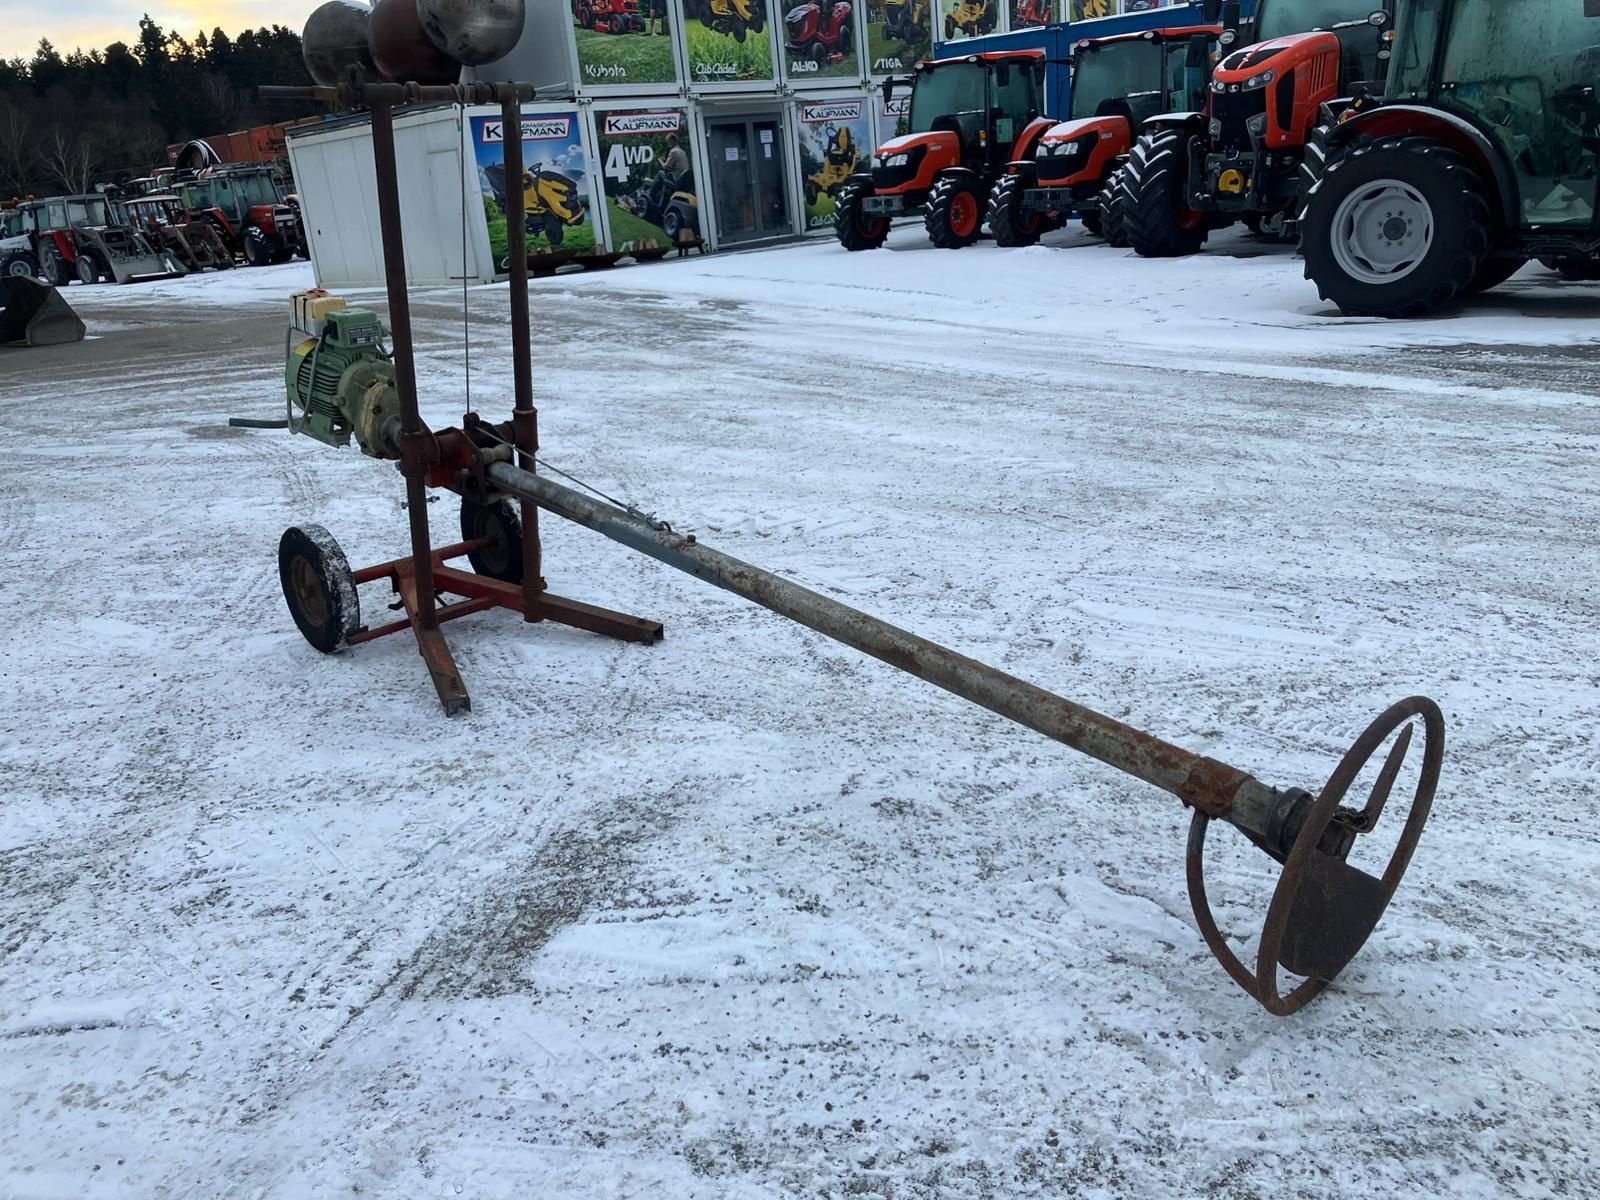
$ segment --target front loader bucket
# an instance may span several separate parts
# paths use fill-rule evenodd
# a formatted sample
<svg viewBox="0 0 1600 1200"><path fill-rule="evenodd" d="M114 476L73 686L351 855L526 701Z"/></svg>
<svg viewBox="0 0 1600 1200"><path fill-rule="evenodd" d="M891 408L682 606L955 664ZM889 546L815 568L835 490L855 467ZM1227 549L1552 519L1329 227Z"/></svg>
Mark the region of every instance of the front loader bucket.
<svg viewBox="0 0 1600 1200"><path fill-rule="evenodd" d="M0 278L0 340L0 345L15 345L31 347L63 344L83 340L86 332L84 323L57 289L26 277Z"/></svg>

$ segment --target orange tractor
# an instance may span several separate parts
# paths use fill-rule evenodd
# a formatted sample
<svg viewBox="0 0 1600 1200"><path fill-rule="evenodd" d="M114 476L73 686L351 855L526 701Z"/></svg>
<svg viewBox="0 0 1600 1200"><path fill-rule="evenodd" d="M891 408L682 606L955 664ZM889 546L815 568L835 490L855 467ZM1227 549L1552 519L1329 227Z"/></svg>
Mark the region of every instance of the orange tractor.
<svg viewBox="0 0 1600 1200"><path fill-rule="evenodd" d="M921 212L929 239L940 248L959 248L975 242L980 235L989 191L1007 163L1031 156L1039 138L1055 122L1041 114L1046 61L1042 50L1023 50L975 54L917 64L911 85L908 134L883 143L872 156L870 172L852 175L838 196L834 227L840 243L851 252L882 246L894 218ZM886 100L907 81L890 79L884 86Z"/></svg>
<svg viewBox="0 0 1600 1200"><path fill-rule="evenodd" d="M1324 103L1378 88L1388 64L1390 16L1380 0L1259 0L1251 33L1257 44L1227 50L1212 72L1205 111L1166 114L1147 122L1123 172L1123 221L1130 243L1142 257L1164 257L1194 253L1206 240L1209 232L1241 220L1254 229L1285 237L1293 230L1314 163L1323 153L1319 111Z"/></svg>
<svg viewBox="0 0 1600 1200"><path fill-rule="evenodd" d="M1045 131L1032 158L1010 163L990 194L988 214L991 231L1000 246L1029 245L1076 210L1089 232L1103 235L1114 246L1125 246L1114 176L1125 162L1143 121L1178 107L1198 107L1209 70L1210 48L1223 29L1217 24L1152 30L1077 42L1071 51L1072 83L1067 120Z"/></svg>

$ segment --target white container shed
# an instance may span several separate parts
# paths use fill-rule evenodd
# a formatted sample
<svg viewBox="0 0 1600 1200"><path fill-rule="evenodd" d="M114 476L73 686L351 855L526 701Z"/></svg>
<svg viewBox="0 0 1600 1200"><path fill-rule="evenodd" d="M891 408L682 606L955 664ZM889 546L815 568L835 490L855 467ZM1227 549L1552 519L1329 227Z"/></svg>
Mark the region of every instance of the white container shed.
<svg viewBox="0 0 1600 1200"><path fill-rule="evenodd" d="M456 106L441 106L395 113L395 140L408 280L415 286L492 282L495 278L476 163L468 157ZM370 118L363 116L291 129L286 144L306 227L310 255L319 286L327 288L383 287L384 273Z"/></svg>

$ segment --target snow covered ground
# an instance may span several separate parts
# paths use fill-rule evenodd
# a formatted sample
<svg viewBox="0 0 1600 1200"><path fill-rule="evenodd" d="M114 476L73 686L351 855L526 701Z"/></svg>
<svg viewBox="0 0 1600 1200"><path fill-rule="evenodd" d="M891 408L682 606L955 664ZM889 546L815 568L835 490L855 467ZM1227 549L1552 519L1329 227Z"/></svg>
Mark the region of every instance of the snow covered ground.
<svg viewBox="0 0 1600 1200"><path fill-rule="evenodd" d="M1269 1017L1222 975L1195 931L1183 888L1185 813L1166 796L756 608L551 518L545 572L557 592L663 620L667 640L646 648L485 614L449 627L475 710L446 721L407 638L320 658L294 631L279 594L274 548L286 524L321 521L359 564L402 553L407 525L390 469L280 432L228 429L225 418L280 412L283 296L310 281L304 265L71 295L95 336L77 347L0 354L0 588L13 629L0 654L0 1197L1097 1197L1579 1197L1600 1195L1600 958L1595 737L1600 733L1600 412L1592 350L1600 287L1556 286L1538 266L1451 316L1402 324L1341 319L1320 303L1285 250L1225 235L1195 260L1151 264L1064 234L1033 250L933 251L910 229L881 253L850 256L828 243L555 278L534 285L535 367L546 458L730 551L1279 785L1319 786L1350 741L1391 700L1422 691L1444 706L1451 734L1434 820L1386 922L1333 990L1296 1018ZM415 298L426 414L456 422L462 403L460 295ZM1216 831L1218 916L1241 950L1254 940L1272 878L1267 859ZM504 287L473 290L474 405L509 411ZM447 537L456 517L446 498L430 510Z"/></svg>

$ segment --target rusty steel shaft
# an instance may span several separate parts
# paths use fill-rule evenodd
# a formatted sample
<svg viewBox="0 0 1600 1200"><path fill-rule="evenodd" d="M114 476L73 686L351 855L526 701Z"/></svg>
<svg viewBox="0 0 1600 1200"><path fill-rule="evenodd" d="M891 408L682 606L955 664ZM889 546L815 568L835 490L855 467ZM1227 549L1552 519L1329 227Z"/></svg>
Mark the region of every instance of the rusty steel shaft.
<svg viewBox="0 0 1600 1200"><path fill-rule="evenodd" d="M695 538L657 527L627 511L593 499L545 477L503 462L488 466L488 478L501 489L684 572L729 591L1167 791L1209 817L1229 821L1252 835L1264 836L1287 796L1304 794L1276 791L1237 768L1186 750L750 564L700 544Z"/></svg>

